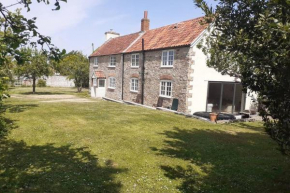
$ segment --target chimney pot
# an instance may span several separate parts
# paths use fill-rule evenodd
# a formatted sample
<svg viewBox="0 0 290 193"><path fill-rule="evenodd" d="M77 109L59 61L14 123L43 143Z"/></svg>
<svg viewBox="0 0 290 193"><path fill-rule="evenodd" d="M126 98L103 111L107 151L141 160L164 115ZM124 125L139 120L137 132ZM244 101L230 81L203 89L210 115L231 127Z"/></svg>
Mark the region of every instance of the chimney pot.
<svg viewBox="0 0 290 193"><path fill-rule="evenodd" d="M144 18L147 19L148 17L148 11L144 11Z"/></svg>
<svg viewBox="0 0 290 193"><path fill-rule="evenodd" d="M148 11L144 11L144 17L141 21L141 31L144 32L149 30L150 28L150 20L148 18Z"/></svg>

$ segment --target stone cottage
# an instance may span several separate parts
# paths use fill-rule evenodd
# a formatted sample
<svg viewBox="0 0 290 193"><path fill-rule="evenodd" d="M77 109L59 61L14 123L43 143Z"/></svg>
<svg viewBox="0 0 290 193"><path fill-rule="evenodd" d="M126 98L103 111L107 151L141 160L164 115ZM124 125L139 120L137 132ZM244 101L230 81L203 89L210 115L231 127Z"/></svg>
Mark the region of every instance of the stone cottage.
<svg viewBox="0 0 290 193"><path fill-rule="evenodd" d="M102 45L90 55L90 85L92 97L104 97L116 100L131 101L153 107L161 106L165 108L171 108L173 100L178 104L177 111L191 114L198 111L207 111L233 113L243 112L245 110L250 110L252 103L250 94L242 92L242 86L239 80L233 77L223 75L206 65L206 57L201 50L197 48L198 44L207 33L207 26L199 23L204 19L201 17L155 29L150 29L150 21L146 10L141 21L141 31L127 35L121 36L117 33L112 31L106 32L106 42Z"/></svg>

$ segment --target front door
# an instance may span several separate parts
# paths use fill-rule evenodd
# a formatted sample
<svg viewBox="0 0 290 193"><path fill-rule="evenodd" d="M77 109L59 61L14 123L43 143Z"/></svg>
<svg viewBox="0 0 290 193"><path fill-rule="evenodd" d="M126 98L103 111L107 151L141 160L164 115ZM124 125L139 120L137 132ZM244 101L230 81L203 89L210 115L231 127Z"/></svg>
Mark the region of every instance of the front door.
<svg viewBox="0 0 290 193"><path fill-rule="evenodd" d="M106 91L106 79L98 79L98 86L96 90L96 97L101 97L99 98L105 97Z"/></svg>

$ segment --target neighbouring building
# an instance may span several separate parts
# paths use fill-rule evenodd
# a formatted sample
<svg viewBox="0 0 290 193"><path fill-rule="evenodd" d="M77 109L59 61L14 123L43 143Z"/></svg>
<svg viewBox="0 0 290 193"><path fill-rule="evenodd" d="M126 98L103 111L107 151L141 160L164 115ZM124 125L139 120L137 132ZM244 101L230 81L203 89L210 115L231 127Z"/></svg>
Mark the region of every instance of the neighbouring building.
<svg viewBox="0 0 290 193"><path fill-rule="evenodd" d="M92 97L104 97L117 100L130 101L154 107L161 106L165 108L170 108L174 99L179 102L177 111L191 114L198 111L209 111L211 107L213 112L217 112L236 113L248 110L253 106L252 101L253 95L249 92L244 94L240 81L236 78L221 74L214 69L210 68L206 65L206 56L197 46L201 39L207 35L207 26L199 23L204 19L202 17L154 29L150 29L150 22L147 11L146 11L141 22L141 31L127 35L122 36L112 31L106 32L106 42L90 55L90 85Z"/></svg>

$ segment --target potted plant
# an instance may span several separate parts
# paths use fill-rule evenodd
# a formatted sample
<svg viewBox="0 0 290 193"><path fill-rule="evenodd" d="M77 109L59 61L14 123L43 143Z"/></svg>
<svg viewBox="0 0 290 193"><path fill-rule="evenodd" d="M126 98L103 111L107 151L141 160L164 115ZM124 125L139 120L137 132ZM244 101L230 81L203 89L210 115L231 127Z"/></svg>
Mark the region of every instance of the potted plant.
<svg viewBox="0 0 290 193"><path fill-rule="evenodd" d="M210 121L215 122L217 121L217 114L215 113L210 113Z"/></svg>

